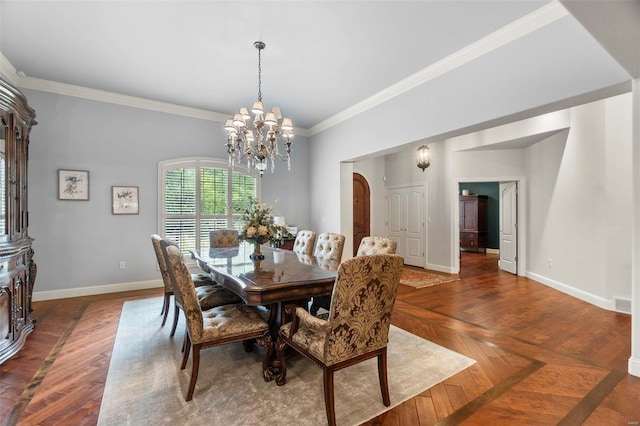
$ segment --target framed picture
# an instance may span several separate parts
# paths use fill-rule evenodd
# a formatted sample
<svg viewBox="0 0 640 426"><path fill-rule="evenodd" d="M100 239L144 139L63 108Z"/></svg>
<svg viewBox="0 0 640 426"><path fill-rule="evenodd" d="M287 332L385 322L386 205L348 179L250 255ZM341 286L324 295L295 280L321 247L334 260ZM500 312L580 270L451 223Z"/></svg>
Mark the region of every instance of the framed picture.
<svg viewBox="0 0 640 426"><path fill-rule="evenodd" d="M89 171L58 169L58 197L60 200L89 201Z"/></svg>
<svg viewBox="0 0 640 426"><path fill-rule="evenodd" d="M116 215L131 214L139 214L139 190L137 186L112 186L112 214Z"/></svg>

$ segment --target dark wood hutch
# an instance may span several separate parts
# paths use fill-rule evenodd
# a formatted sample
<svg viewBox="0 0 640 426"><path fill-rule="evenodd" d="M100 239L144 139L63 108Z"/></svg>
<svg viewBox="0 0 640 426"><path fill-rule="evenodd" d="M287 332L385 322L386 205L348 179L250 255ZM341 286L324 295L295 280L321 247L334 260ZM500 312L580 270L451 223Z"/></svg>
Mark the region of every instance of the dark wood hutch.
<svg viewBox="0 0 640 426"><path fill-rule="evenodd" d="M459 212L460 216L459 220L460 234L460 250L478 251L482 250L486 252L487 240L487 204L488 196L484 195L465 195L459 197Z"/></svg>
<svg viewBox="0 0 640 426"><path fill-rule="evenodd" d="M0 119L2 134L0 134L0 365L21 349L25 343L27 335L33 330L35 321L32 314L32 295L36 272L36 265L33 261L32 241L27 232L29 217L27 205L27 173L29 134L31 127L36 124L34 110L30 108L24 95L5 81L0 79Z"/></svg>

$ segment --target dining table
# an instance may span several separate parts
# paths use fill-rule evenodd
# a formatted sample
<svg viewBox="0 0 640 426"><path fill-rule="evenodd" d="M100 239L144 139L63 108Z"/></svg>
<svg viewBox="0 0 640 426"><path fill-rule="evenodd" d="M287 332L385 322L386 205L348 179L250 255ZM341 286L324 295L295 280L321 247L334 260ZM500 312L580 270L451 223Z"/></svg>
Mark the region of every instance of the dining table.
<svg viewBox="0 0 640 426"><path fill-rule="evenodd" d="M331 294L340 262L320 260L314 256L299 254L294 251L262 245L261 249L264 259L252 259L251 255L254 251L254 245L247 242L241 242L238 247L208 248L191 251L192 257L203 271L209 274L216 282L239 296L247 305L266 308L269 312L268 321L272 339L270 345L275 345L280 325L291 321L283 306L290 304L307 307L311 297ZM272 379L277 373L279 362L274 358L269 361L270 371L265 373L265 379ZM266 351L265 356L273 357L273 347Z"/></svg>

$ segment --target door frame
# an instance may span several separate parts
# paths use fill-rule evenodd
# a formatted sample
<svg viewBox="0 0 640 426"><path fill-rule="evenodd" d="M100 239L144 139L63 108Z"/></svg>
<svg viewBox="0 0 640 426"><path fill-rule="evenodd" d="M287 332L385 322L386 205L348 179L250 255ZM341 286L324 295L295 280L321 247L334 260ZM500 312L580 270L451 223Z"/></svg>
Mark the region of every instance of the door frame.
<svg viewBox="0 0 640 426"><path fill-rule="evenodd" d="M459 184L469 182L508 182L512 181L517 183L518 191L518 210L517 214L518 226L518 238L517 247L518 259L517 276L526 276L527 267L526 262L527 257L526 248L526 241L527 225L525 212L527 211L526 201L527 197L526 190L526 178L523 176L488 176L486 177L460 177L454 178L451 190L451 204L452 218L451 239L452 243L451 252L451 259L453 259L453 265L454 273L460 273L460 256L459 225Z"/></svg>

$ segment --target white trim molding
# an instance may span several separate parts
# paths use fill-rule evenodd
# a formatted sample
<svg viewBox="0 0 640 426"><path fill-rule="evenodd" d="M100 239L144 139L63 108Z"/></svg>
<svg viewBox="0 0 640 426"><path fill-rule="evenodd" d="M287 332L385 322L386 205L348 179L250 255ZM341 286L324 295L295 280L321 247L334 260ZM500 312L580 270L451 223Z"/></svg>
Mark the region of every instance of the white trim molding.
<svg viewBox="0 0 640 426"><path fill-rule="evenodd" d="M164 288L162 280L151 280L149 281L144 281L124 283L109 284L89 287L80 287L60 290L46 291L38 291L33 293L32 301L39 301L77 297L121 292L154 288ZM159 291L158 296L162 295Z"/></svg>
<svg viewBox="0 0 640 426"><path fill-rule="evenodd" d="M469 45L398 82L308 129L294 128L295 135L310 137L364 112L397 96L451 71L533 32L569 15L567 9L555 0ZM18 87L93 100L178 115L224 123L231 115L121 94L30 77L18 72L4 55L0 52L0 73Z"/></svg>
<svg viewBox="0 0 640 426"><path fill-rule="evenodd" d="M614 301L606 299L578 289L568 285L543 276L531 272L527 272L526 277L552 288L591 304L606 310L612 311L616 311Z"/></svg>
<svg viewBox="0 0 640 426"><path fill-rule="evenodd" d="M569 15L568 11L556 0L503 27L496 31L413 74L337 114L313 126L309 130L311 135L321 132L391 99L470 62L497 49Z"/></svg>

